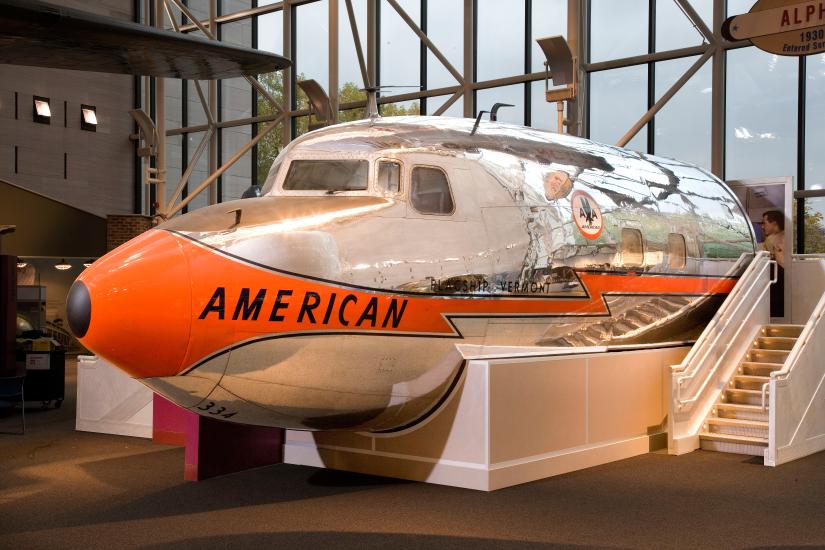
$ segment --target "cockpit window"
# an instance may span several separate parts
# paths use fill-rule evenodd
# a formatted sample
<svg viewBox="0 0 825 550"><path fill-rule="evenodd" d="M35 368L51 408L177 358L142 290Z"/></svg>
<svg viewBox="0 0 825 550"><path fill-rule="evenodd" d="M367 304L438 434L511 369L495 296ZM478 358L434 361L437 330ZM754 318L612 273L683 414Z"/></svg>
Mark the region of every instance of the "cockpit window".
<svg viewBox="0 0 825 550"><path fill-rule="evenodd" d="M454 206L448 181L445 173L437 168L425 167L415 167L412 171L411 193L410 194L412 206L418 211L425 214L449 214L453 212Z"/></svg>
<svg viewBox="0 0 825 550"><path fill-rule="evenodd" d="M368 186L369 163L365 160L293 160L283 184L283 190L322 191L330 192L366 190Z"/></svg>
<svg viewBox="0 0 825 550"><path fill-rule="evenodd" d="M390 193L398 193L400 190L400 178L401 168L399 163L391 161L385 161L383 160L378 162L377 183L377 187Z"/></svg>

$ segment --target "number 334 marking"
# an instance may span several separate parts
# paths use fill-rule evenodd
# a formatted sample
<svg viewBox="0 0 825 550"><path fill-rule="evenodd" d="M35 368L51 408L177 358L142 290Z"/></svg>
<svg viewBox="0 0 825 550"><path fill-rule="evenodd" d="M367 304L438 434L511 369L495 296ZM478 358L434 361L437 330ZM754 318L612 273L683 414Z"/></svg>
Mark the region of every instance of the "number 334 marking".
<svg viewBox="0 0 825 550"><path fill-rule="evenodd" d="M227 419L237 414L237 412L225 412L227 407L220 406L214 410L210 410L215 407L216 403L210 400L207 404L203 405L197 407L198 410L205 411L209 414L217 416Z"/></svg>

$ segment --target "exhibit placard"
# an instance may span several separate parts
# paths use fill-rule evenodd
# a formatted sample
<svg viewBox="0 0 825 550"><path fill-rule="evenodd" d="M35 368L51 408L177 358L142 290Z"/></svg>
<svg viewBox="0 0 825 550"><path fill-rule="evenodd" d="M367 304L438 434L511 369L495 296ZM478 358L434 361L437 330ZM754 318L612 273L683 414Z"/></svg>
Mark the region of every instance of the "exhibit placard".
<svg viewBox="0 0 825 550"><path fill-rule="evenodd" d="M722 24L722 34L727 40L736 41L750 39L755 46L767 52L787 56L800 56L825 52L825 0L811 0L804 2L794 2L786 0L760 0L754 5L749 13L730 17Z"/></svg>
<svg viewBox="0 0 825 550"><path fill-rule="evenodd" d="M50 370L50 355L47 353L40 354L34 353L30 353L26 355L26 370Z"/></svg>

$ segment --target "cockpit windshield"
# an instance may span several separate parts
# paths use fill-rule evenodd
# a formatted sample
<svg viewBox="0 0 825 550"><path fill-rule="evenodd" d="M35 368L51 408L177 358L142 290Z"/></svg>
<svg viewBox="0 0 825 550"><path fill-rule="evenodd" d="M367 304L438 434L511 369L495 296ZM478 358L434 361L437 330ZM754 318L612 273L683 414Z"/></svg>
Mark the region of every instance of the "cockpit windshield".
<svg viewBox="0 0 825 550"><path fill-rule="evenodd" d="M324 191L331 193L342 191L350 191L367 190L368 184L369 164L367 160L314 160L292 160L282 188L287 191Z"/></svg>

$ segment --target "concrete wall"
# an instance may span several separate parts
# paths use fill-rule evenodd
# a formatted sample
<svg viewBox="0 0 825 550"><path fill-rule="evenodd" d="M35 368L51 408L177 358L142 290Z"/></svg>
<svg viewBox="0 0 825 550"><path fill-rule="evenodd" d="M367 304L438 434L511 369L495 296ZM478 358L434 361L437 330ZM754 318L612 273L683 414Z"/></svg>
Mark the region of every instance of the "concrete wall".
<svg viewBox="0 0 825 550"><path fill-rule="evenodd" d="M103 255L106 250L106 219L16 186L3 182L0 177L0 224L11 224L17 226L14 233L0 237L1 253L22 256L80 257L93 258Z"/></svg>
<svg viewBox="0 0 825 550"><path fill-rule="evenodd" d="M133 212L134 165L136 161L134 145L128 138L134 126L128 111L133 107L133 80L132 76L0 64L0 178L101 216ZM64 1L60 5L131 21L132 0ZM49 97L52 114L50 125L32 122L32 104L34 95ZM96 133L80 130L80 104L94 105L97 109L98 125ZM17 168L15 172L15 145L17 149ZM64 154L67 166L64 174Z"/></svg>

